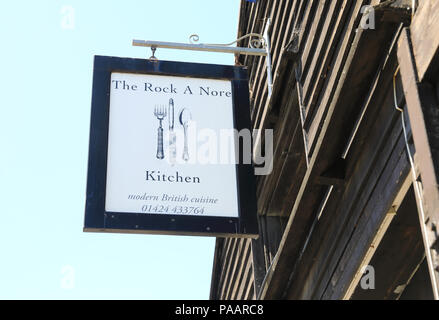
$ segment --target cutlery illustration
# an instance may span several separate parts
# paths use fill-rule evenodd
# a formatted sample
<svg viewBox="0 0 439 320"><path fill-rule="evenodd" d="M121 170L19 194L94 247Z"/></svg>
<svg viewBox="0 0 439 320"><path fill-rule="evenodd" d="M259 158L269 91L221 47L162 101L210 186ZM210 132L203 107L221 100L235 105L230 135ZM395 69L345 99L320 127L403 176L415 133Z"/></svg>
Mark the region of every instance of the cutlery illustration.
<svg viewBox="0 0 439 320"><path fill-rule="evenodd" d="M166 106L162 105L156 105L154 110L154 114L155 116L159 121L158 136L157 153L156 157L159 159L164 159L163 142L163 130L162 123L163 119L167 116Z"/></svg>
<svg viewBox="0 0 439 320"><path fill-rule="evenodd" d="M187 134L188 124L191 119L191 115L190 111L186 108L184 108L180 113L179 118L180 124L183 126L184 130L184 143L183 160L187 161L189 160L188 143L188 139Z"/></svg>
<svg viewBox="0 0 439 320"><path fill-rule="evenodd" d="M169 101L168 113L169 131L169 149L171 164L173 165L175 164L176 156L176 135L174 131L174 100L171 98Z"/></svg>

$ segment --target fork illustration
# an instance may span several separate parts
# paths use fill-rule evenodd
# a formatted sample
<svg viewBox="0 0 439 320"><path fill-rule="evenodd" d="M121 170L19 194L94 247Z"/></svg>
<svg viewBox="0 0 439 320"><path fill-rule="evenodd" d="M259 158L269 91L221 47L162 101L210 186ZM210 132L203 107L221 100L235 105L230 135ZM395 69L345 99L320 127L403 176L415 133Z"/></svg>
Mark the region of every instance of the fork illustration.
<svg viewBox="0 0 439 320"><path fill-rule="evenodd" d="M156 157L159 159L164 159L163 142L163 131L162 122L164 118L165 118L167 114L166 107L165 105L155 105L154 113L155 117L159 120L160 124L158 130L158 136L157 153Z"/></svg>

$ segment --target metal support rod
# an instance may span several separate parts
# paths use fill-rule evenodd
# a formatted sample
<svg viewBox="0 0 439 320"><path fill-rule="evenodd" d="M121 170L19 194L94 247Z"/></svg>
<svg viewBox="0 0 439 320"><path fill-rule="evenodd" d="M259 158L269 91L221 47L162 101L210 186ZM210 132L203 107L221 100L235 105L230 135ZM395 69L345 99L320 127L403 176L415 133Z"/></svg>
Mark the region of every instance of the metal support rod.
<svg viewBox="0 0 439 320"><path fill-rule="evenodd" d="M192 44L169 42L154 41L144 40L133 40L132 44L133 46L146 47L164 48L173 49L188 50L197 51L218 52L236 54L240 54L262 56L267 56L267 51L264 49L252 48L236 47L218 46L214 45L198 44Z"/></svg>

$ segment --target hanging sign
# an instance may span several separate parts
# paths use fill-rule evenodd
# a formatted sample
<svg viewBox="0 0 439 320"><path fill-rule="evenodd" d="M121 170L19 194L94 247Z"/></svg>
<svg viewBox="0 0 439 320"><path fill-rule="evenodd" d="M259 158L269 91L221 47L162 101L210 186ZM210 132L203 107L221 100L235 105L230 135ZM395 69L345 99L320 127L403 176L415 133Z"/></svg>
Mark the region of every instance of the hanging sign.
<svg viewBox="0 0 439 320"><path fill-rule="evenodd" d="M242 67L95 56L94 67L88 173L84 231L99 232L123 232L189 235L256 237L258 233L256 215L256 203L254 177L251 161L251 147L250 120L247 71Z"/></svg>

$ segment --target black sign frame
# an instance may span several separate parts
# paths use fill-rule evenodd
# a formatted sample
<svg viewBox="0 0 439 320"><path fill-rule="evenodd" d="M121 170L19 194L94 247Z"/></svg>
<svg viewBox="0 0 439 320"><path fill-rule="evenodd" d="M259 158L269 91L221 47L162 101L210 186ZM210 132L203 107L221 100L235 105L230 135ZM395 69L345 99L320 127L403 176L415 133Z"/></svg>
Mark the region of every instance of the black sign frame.
<svg viewBox="0 0 439 320"><path fill-rule="evenodd" d="M232 87L234 126L238 130L251 128L249 101L248 76L246 67L142 59L124 58L104 56L94 56L94 63L90 134L86 200L84 226L84 232L142 233L151 234L228 237L258 238L258 232L255 179L253 165L239 162L236 166L239 217L186 216L137 213L107 212L105 208L108 144L111 75L114 72L176 76L230 80ZM243 147L239 142L239 159L243 159Z"/></svg>

